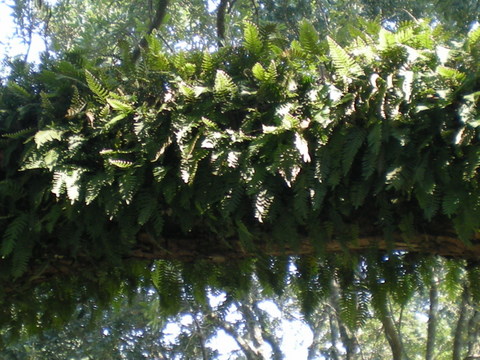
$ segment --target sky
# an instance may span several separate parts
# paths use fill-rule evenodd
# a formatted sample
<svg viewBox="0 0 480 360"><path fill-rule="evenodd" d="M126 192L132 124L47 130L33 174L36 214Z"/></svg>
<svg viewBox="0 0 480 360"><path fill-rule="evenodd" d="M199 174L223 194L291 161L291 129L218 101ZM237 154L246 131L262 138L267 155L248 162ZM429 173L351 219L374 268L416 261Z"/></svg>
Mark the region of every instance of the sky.
<svg viewBox="0 0 480 360"><path fill-rule="evenodd" d="M0 59L4 59L5 55L10 57L19 56L24 56L27 50L27 44L23 42L15 36L16 34L16 28L11 15L12 13L12 8L14 1L10 0L0 0ZM40 53L45 49L43 42L37 34L34 34L32 41L32 45L29 54L28 61L33 62L38 62Z"/></svg>

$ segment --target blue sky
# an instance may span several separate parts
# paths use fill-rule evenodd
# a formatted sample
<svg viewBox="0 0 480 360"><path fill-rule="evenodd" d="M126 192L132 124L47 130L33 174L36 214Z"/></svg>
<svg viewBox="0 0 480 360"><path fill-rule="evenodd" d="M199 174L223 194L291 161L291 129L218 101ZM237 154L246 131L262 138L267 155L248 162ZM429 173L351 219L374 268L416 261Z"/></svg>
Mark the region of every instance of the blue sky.
<svg viewBox="0 0 480 360"><path fill-rule="evenodd" d="M12 9L13 1L9 0L1 0L0 5L0 59L3 59L7 55L11 57L19 55L22 56L27 52L27 44L23 43L19 38L15 36L16 28L11 15L12 13ZM38 35L34 35L28 59L30 61L38 61L40 52L44 50L43 42Z"/></svg>

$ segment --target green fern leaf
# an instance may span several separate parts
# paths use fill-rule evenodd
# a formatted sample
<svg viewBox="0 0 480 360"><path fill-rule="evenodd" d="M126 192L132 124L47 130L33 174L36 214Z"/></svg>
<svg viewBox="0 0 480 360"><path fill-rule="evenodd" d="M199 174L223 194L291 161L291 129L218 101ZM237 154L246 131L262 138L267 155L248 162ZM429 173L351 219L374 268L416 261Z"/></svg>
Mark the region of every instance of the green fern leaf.
<svg viewBox="0 0 480 360"><path fill-rule="evenodd" d="M85 75L88 87L98 98L104 101L106 100L110 93L102 84L96 77L87 70L85 70Z"/></svg>
<svg viewBox="0 0 480 360"><path fill-rule="evenodd" d="M305 51L309 54L314 55L319 55L320 53L319 42L319 38L318 34L316 30L312 24L306 20L303 20L299 26L299 40L300 44Z"/></svg>
<svg viewBox="0 0 480 360"><path fill-rule="evenodd" d="M203 55L202 63L201 65L202 73L204 76L208 76L208 75L213 73L215 69L215 65L213 57L211 53L207 51L205 51Z"/></svg>
<svg viewBox="0 0 480 360"><path fill-rule="evenodd" d="M133 111L133 107L129 104L116 99L107 98L106 100L113 110L120 111L127 114L131 113Z"/></svg>
<svg viewBox="0 0 480 360"><path fill-rule="evenodd" d="M14 278L18 278L25 273L28 267L28 262L31 256L32 252L33 245L31 240L28 236L24 236L17 239L19 240L12 255L12 266L11 273Z"/></svg>
<svg viewBox="0 0 480 360"><path fill-rule="evenodd" d="M30 127L12 133L8 133L2 134L2 138L3 137L11 139L19 139L24 138L29 135L36 130L35 128L31 127Z"/></svg>
<svg viewBox="0 0 480 360"><path fill-rule="evenodd" d="M228 99L230 100L234 98L237 92L237 88L231 77L226 73L222 70L217 70L214 87L214 96L220 101L224 101Z"/></svg>
<svg viewBox="0 0 480 360"><path fill-rule="evenodd" d="M131 171L128 171L121 176L118 181L119 183L119 194L121 199L127 204L131 203L132 199L136 192L139 185L139 182L135 173Z"/></svg>
<svg viewBox="0 0 480 360"><path fill-rule="evenodd" d="M265 81L265 76L266 72L264 67L259 63L258 62L253 66L252 71L253 74L256 79L261 81Z"/></svg>
<svg viewBox="0 0 480 360"><path fill-rule="evenodd" d="M136 198L135 205L137 208L138 217L137 218L137 223L142 226L146 224L151 217L157 206L157 201L155 197L151 193L146 191L141 191Z"/></svg>
<svg viewBox="0 0 480 360"><path fill-rule="evenodd" d="M257 26L250 22L246 21L244 24L244 46L251 54L255 56L259 56L262 52L263 44L261 39L259 30L258 30Z"/></svg>
<svg viewBox="0 0 480 360"><path fill-rule="evenodd" d="M36 133L34 137L35 142L38 149L46 143L55 140L61 141L64 131L52 129L48 130L41 130Z"/></svg>
<svg viewBox="0 0 480 360"><path fill-rule="evenodd" d="M366 133L364 129L357 127L352 127L349 131L346 137L346 142L343 149L342 156L342 160L343 172L346 176L352 165L353 161L364 141L366 137Z"/></svg>
<svg viewBox="0 0 480 360"><path fill-rule="evenodd" d="M444 196L442 200L442 205L443 213L448 216L451 216L456 213L460 205L460 199L458 195L455 191L448 191Z"/></svg>
<svg viewBox="0 0 480 360"><path fill-rule="evenodd" d="M2 241L1 251L0 251L2 258L4 258L11 254L14 249L17 242L28 228L29 220L29 215L26 213L22 213L17 215L13 221L9 223L4 233Z"/></svg>
<svg viewBox="0 0 480 360"><path fill-rule="evenodd" d="M328 45L329 43L330 54L335 68L338 75L344 78L358 77L365 74L362 69L348 53L341 47L331 38L327 37Z"/></svg>
<svg viewBox="0 0 480 360"><path fill-rule="evenodd" d="M468 33L467 42L470 48L472 48L478 44L480 40L480 27L475 28L477 29L471 31Z"/></svg>

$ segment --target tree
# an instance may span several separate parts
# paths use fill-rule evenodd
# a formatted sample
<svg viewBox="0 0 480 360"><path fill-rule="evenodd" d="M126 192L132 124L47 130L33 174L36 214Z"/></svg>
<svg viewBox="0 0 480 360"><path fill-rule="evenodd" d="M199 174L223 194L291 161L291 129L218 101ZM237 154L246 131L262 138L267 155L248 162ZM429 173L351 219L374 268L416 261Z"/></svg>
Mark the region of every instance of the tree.
<svg viewBox="0 0 480 360"><path fill-rule="evenodd" d="M90 303L79 306L72 321L61 330L48 330L37 336L25 336L15 343L7 346L1 353L6 360L44 358L53 359L143 359L147 358L170 359L215 359L228 357L238 359L281 359L290 356L287 343L291 343L293 338L297 338L299 350L308 351L307 359L383 359L388 356L385 350L388 346L388 333L374 313L374 304L369 301L371 294L366 292L365 300L358 309L352 308L351 297L352 293L344 290L333 281L331 296L322 300L307 319L302 316L299 302L292 287L287 287L280 296L260 285L258 279L253 278L250 290L235 297L228 293L218 292L212 289L206 302L200 302L191 297L188 286L182 284L181 309L177 315L165 317L154 288L138 290L128 299L122 296L116 299L112 307L103 311L96 311L93 316L85 309L96 304ZM472 324L478 320L478 313L464 303L472 300L471 293L463 291L462 286L466 273L452 274L451 263L432 258L436 270L434 279L440 281L422 284L418 283L412 296L402 305L390 298L387 303L388 313L397 334L401 339L403 352L407 359L425 359L432 355L438 359L451 359L453 354L462 359L478 355L476 332L479 328ZM431 288L435 283L438 297L436 305L432 311ZM461 323L468 322L469 326L463 326L463 337L458 338L457 321ZM221 349L215 343L225 343L229 340L234 346ZM432 350L429 343L433 335L437 340L437 346ZM433 318L438 322L433 332L431 324ZM291 269L290 277L295 277L295 270ZM461 347L453 346L462 343Z"/></svg>
<svg viewBox="0 0 480 360"><path fill-rule="evenodd" d="M453 41L450 33L421 20L385 25L361 19L350 28L351 35L321 38L310 23L304 20L298 27L298 39L286 43L269 23L243 22L243 40L232 38L217 50L205 51L164 49L162 37L149 26L139 60L129 52L116 62L98 61L78 52L59 53L59 59L45 59L37 72L21 61L14 62L7 82L0 87L1 128L2 132L0 182L2 240L0 250L0 281L3 288L1 324L30 331L64 323L76 310L77 304L91 299L107 307L119 294L147 286L156 286L165 312L179 312L184 281L195 298L202 299L211 285L241 293L249 290L254 272L266 287L281 288L288 277L287 261L281 255L299 255L295 260L297 289L305 314L311 314L321 299L336 296L331 287L333 273L351 309L362 310L367 293L371 295L377 313L389 335L394 358L401 358L404 351L388 305L389 298L402 306L413 293L427 255L441 255L465 260L454 265L469 272L468 289L478 288L478 233L480 214L478 179L478 74L480 30L475 30ZM339 326L340 337L354 348L351 336ZM354 325L361 319L352 311L349 321Z"/></svg>

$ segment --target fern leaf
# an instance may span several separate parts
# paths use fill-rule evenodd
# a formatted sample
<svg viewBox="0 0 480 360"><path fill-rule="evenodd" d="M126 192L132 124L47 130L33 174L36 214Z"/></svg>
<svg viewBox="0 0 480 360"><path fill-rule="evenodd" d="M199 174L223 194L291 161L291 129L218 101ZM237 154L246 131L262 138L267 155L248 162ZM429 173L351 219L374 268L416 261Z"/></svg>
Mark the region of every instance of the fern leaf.
<svg viewBox="0 0 480 360"><path fill-rule="evenodd" d="M443 66L438 66L436 70L438 74L454 84L457 85L463 82L466 78L466 74L456 69L451 68Z"/></svg>
<svg viewBox="0 0 480 360"><path fill-rule="evenodd" d="M133 107L131 105L116 99L107 98L106 100L113 110L120 111L127 114L132 112L133 111Z"/></svg>
<svg viewBox="0 0 480 360"><path fill-rule="evenodd" d="M472 48L479 43L480 39L480 27L477 27L477 28L473 30L468 33L467 41L470 48Z"/></svg>
<svg viewBox="0 0 480 360"><path fill-rule="evenodd" d="M202 74L205 75L212 74L215 69L215 65L214 60L211 53L207 51L205 51L203 55L202 64L201 63Z"/></svg>
<svg viewBox="0 0 480 360"><path fill-rule="evenodd" d="M354 159L358 152L366 137L366 133L364 129L357 127L352 127L347 135L347 139L343 149L342 155L342 159L343 171L346 175L350 169Z"/></svg>
<svg viewBox="0 0 480 360"><path fill-rule="evenodd" d="M258 30L257 26L250 22L246 21L244 24L244 46L251 54L255 56L259 56L262 52L263 44L261 39L259 30Z"/></svg>
<svg viewBox="0 0 480 360"><path fill-rule="evenodd" d="M11 222L10 222L5 231L3 236L1 250L0 252L3 259L4 258L11 254L14 249L17 242L26 230L27 230L29 222L29 215L26 213L21 213Z"/></svg>
<svg viewBox="0 0 480 360"><path fill-rule="evenodd" d="M64 132L60 130L51 129L49 130L42 130L37 132L34 137L35 142L37 146L37 148L39 148L46 143L51 141L56 140L60 141Z"/></svg>
<svg viewBox="0 0 480 360"><path fill-rule="evenodd" d="M86 101L81 97L77 87L73 85L74 92L71 99L71 103L69 108L67 111L67 118L71 118L75 116L81 112L86 105Z"/></svg>
<svg viewBox="0 0 480 360"><path fill-rule="evenodd" d="M20 139L25 137L35 131L35 128L31 127L30 127L12 133L8 133L2 134L2 138L3 137L11 139Z"/></svg>
<svg viewBox="0 0 480 360"><path fill-rule="evenodd" d="M266 72L264 67L259 63L258 62L253 66L252 71L253 74L256 79L261 81L265 81L265 76Z"/></svg>
<svg viewBox="0 0 480 360"><path fill-rule="evenodd" d="M104 101L106 100L110 93L102 84L96 77L87 70L85 70L85 75L88 87L97 97Z"/></svg>
<svg viewBox="0 0 480 360"><path fill-rule="evenodd" d="M226 101L224 100L228 99L232 100L237 92L237 88L231 77L226 73L222 70L217 70L214 87L214 96L221 101Z"/></svg>
<svg viewBox="0 0 480 360"><path fill-rule="evenodd" d="M136 175L133 171L128 171L119 178L119 193L121 198L126 204L130 204L133 197L138 187L138 180Z"/></svg>
<svg viewBox="0 0 480 360"><path fill-rule="evenodd" d="M14 278L18 278L26 272L28 265L28 260L30 259L32 252L32 248L33 248L31 240L28 236L22 236L19 240L12 255L12 266L11 273Z"/></svg>
<svg viewBox="0 0 480 360"><path fill-rule="evenodd" d="M319 55L319 38L318 34L316 30L312 24L306 20L303 20L299 26L299 41L303 49L308 53L312 55Z"/></svg>
<svg viewBox="0 0 480 360"><path fill-rule="evenodd" d="M347 52L341 47L331 38L327 37L328 45L329 43L330 54L335 68L338 75L344 78L358 77L364 74L363 70Z"/></svg>
<svg viewBox="0 0 480 360"><path fill-rule="evenodd" d="M135 204L136 205L138 214L137 223L142 226L146 224L151 217L157 206L157 201L155 197L151 193L146 191L141 191L143 192L139 193L136 199Z"/></svg>

